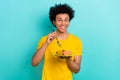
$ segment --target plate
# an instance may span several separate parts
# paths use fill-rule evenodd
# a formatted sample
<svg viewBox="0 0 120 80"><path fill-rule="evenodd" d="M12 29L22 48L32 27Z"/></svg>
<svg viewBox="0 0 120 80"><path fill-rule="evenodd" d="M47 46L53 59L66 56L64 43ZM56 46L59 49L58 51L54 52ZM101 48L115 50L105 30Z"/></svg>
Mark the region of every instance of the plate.
<svg viewBox="0 0 120 80"><path fill-rule="evenodd" d="M67 58L71 58L73 56L69 56L59 55L54 55L57 56L59 58L63 59Z"/></svg>

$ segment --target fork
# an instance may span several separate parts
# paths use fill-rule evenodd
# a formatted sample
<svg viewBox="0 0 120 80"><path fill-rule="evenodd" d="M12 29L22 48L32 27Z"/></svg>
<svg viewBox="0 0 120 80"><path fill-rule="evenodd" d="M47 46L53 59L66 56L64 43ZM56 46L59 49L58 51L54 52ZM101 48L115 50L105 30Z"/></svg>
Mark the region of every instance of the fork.
<svg viewBox="0 0 120 80"><path fill-rule="evenodd" d="M57 37L54 38L57 40L57 44L59 47L63 47L62 46Z"/></svg>

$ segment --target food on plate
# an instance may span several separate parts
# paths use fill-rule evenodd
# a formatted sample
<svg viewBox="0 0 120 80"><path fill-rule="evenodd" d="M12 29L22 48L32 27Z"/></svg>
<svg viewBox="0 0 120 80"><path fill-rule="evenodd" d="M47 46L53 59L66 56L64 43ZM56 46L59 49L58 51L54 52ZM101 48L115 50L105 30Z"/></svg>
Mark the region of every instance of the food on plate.
<svg viewBox="0 0 120 80"><path fill-rule="evenodd" d="M68 50L58 50L60 51L56 51L56 56L60 58L68 58L72 57L72 52Z"/></svg>

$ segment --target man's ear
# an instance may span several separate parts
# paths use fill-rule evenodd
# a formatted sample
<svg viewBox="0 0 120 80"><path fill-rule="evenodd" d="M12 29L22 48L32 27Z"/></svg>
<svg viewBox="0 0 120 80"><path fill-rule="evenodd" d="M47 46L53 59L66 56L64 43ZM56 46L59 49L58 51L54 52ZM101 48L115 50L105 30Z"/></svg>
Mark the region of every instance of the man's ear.
<svg viewBox="0 0 120 80"><path fill-rule="evenodd" d="M54 25L56 25L54 20L52 21Z"/></svg>

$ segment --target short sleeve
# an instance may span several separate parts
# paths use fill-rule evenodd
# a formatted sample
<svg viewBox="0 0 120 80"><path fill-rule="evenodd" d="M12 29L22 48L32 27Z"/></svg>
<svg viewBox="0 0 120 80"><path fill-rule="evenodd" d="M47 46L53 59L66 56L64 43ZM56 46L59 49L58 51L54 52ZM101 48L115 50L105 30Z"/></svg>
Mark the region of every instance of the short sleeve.
<svg viewBox="0 0 120 80"><path fill-rule="evenodd" d="M47 37L45 36L41 38L38 43L37 49L40 49L44 43Z"/></svg>
<svg viewBox="0 0 120 80"><path fill-rule="evenodd" d="M75 44L77 44L76 49L76 55L82 56L82 41L80 39L76 41L78 42Z"/></svg>

